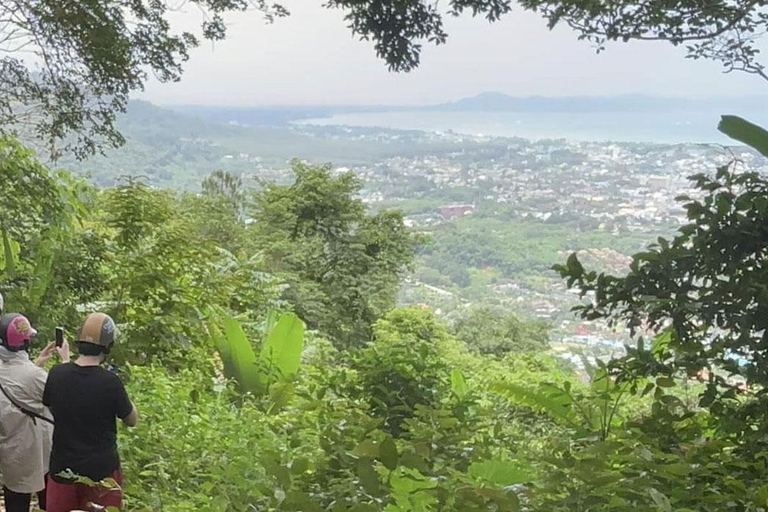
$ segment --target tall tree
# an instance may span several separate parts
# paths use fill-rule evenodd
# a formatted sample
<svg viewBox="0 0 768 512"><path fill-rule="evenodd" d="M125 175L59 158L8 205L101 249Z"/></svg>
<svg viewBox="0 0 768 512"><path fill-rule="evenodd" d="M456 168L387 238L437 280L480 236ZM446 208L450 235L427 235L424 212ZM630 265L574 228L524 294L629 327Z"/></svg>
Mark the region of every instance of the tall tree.
<svg viewBox="0 0 768 512"><path fill-rule="evenodd" d="M189 50L199 45L201 39L220 40L227 34L222 14L233 11L257 10L268 20L287 14L284 9L265 0L196 0L177 2L146 0L15 0L0 2L0 132L29 134L47 144L55 157L61 150L72 149L80 158L93 154L102 144L119 145L124 141L115 126L115 114L125 110L129 94L142 89L148 77L153 76L163 82L179 81L183 63L189 58ZM168 18L169 12L188 5L200 10L203 21L198 34L174 31Z"/></svg>
<svg viewBox="0 0 768 512"><path fill-rule="evenodd" d="M635 40L667 41L674 45L686 44L689 58L708 58L721 62L727 71L742 70L768 79L762 64L757 61L759 51L758 40L768 27L768 12L764 2L755 0L715 0L704 2L693 0L681 0L670 2L639 1L517 0L521 8L543 15L551 29L561 23L577 31L580 39L592 42L601 50L606 42ZM329 0L328 6L345 10L350 28L363 39L374 41L377 54L394 70L410 70L418 66L423 41L442 45L447 39L443 19L445 15L458 16L469 10L474 16L482 15L492 23L512 11L513 0L449 0L447 7L421 0Z"/></svg>
<svg viewBox="0 0 768 512"><path fill-rule="evenodd" d="M416 240L404 225L401 213L387 211L369 216L362 201L355 196L360 188L360 181L350 172L334 176L329 166L312 166L294 161L295 182L289 186L271 184L256 195L250 230L254 245L264 253L268 266L285 277L290 284L285 293L287 298L310 327L325 332L340 346L360 345L369 339L373 322L393 306L402 271L411 263L415 250Z"/></svg>
<svg viewBox="0 0 768 512"><path fill-rule="evenodd" d="M510 352L542 352L548 349L547 324L542 322L529 322L520 320L515 314L488 306L481 305L470 308L459 317L453 325L453 333L470 347L480 353L501 356Z"/></svg>
<svg viewBox="0 0 768 512"><path fill-rule="evenodd" d="M35 321L53 322L57 314L67 309L71 312L74 308L73 296L81 297L96 284L99 269L97 251L87 251L96 245L75 234L75 226L85 217L92 190L84 181L76 179L64 171L53 172L39 162L32 151L10 137L1 137L0 142L0 265L0 289L14 307L23 310ZM43 323L44 328L51 323Z"/></svg>
<svg viewBox="0 0 768 512"><path fill-rule="evenodd" d="M216 170L204 179L201 186L204 194L216 196L217 195L223 196L231 201L240 208L244 198L242 178L227 171L220 170Z"/></svg>

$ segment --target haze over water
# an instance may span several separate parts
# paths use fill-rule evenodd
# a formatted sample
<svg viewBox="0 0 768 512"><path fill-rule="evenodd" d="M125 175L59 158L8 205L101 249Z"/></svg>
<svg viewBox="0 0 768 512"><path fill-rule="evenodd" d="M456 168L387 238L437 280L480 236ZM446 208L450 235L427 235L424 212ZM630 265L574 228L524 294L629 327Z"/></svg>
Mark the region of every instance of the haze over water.
<svg viewBox="0 0 768 512"><path fill-rule="evenodd" d="M529 139L565 139L583 141L647 142L654 143L734 143L716 130L721 114L735 114L761 125L768 125L768 110L736 111L710 110L706 111L696 110L638 112L486 112L462 111L458 112L402 111L340 114L329 117L304 120L297 123L316 125L341 125L438 132L452 131L460 134L511 137L521 137Z"/></svg>

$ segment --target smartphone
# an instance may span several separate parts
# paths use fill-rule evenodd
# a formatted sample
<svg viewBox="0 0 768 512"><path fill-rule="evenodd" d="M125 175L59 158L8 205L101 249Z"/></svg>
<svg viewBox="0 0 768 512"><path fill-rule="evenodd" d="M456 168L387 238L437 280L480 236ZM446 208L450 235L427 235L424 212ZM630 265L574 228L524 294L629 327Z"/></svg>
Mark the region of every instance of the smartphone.
<svg viewBox="0 0 768 512"><path fill-rule="evenodd" d="M62 327L56 327L55 330L55 342L57 347L62 347L64 340L64 331Z"/></svg>

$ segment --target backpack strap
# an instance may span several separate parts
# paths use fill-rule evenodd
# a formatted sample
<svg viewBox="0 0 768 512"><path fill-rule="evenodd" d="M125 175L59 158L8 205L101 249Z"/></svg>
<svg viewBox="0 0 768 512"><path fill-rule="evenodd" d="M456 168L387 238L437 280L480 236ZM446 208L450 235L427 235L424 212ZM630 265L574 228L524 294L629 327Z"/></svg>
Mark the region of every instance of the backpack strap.
<svg viewBox="0 0 768 512"><path fill-rule="evenodd" d="M35 421L39 419L52 425L54 425L54 421L51 419L43 415L29 409L20 404L13 398L10 395L0 383L0 389L7 399L24 414L30 417Z"/></svg>

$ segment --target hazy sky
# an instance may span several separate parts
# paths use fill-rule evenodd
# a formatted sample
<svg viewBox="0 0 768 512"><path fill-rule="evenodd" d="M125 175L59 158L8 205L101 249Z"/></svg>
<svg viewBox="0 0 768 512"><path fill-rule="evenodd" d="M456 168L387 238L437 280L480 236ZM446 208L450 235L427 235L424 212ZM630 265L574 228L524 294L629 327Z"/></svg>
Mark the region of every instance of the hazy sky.
<svg viewBox="0 0 768 512"><path fill-rule="evenodd" d="M420 69L407 74L389 73L383 61L377 58L370 43L357 41L345 26L341 12L321 8L322 0L290 0L282 2L291 10L291 16L266 26L254 12L229 16L229 39L214 45L205 44L194 52L181 82L174 84L150 83L142 98L161 104L256 105L428 104L445 102L487 91L496 91L518 96L541 95L611 95L633 93L694 97L726 95L768 94L768 82L743 74L723 75L717 63L684 59L685 50L661 43L612 44L599 56L588 43L577 40L574 32L564 27L549 31L541 18L518 9L496 24L468 17L447 20L448 43L438 47L425 45ZM191 9L188 13L175 13L172 18L178 27L192 27L200 22L200 14Z"/></svg>

